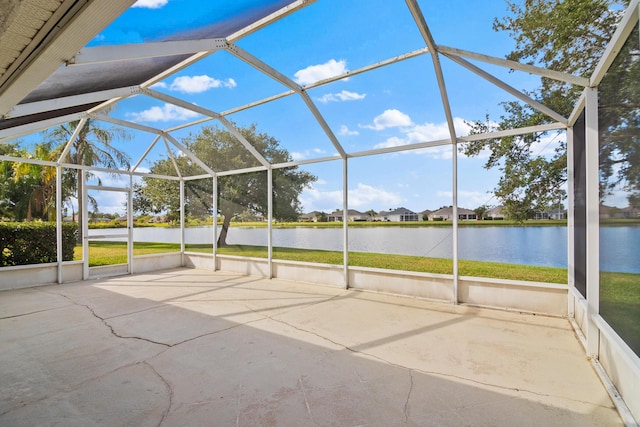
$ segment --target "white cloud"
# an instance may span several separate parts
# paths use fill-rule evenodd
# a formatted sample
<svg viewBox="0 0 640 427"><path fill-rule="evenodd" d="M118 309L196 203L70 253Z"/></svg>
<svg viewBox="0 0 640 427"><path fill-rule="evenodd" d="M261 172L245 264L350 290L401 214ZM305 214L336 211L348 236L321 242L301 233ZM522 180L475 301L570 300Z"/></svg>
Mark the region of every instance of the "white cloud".
<svg viewBox="0 0 640 427"><path fill-rule="evenodd" d="M352 92L344 90L336 94L332 93L325 94L317 100L323 103L332 102L340 102L357 100L361 100L365 98L367 94L360 94L356 92Z"/></svg>
<svg viewBox="0 0 640 427"><path fill-rule="evenodd" d="M323 64L312 65L298 71L294 75L295 82L301 85L305 85L317 82L317 81L343 74L348 71L345 60L336 61L335 59L332 59Z"/></svg>
<svg viewBox="0 0 640 427"><path fill-rule="evenodd" d="M497 204L496 200L491 192L472 191L460 190L458 192L458 206L468 209L473 209L482 205ZM452 191L439 191L435 194L440 198L451 201L453 197Z"/></svg>
<svg viewBox="0 0 640 427"><path fill-rule="evenodd" d="M150 87L153 88L166 88L168 87L166 83L164 82L157 82Z"/></svg>
<svg viewBox="0 0 640 427"><path fill-rule="evenodd" d="M325 154L326 152L325 150L318 148L312 148L314 149L309 149L302 152L291 152L292 159L295 161L302 160L311 157L315 157L318 155Z"/></svg>
<svg viewBox="0 0 640 427"><path fill-rule="evenodd" d="M312 187L304 190L300 195L299 199L301 203L303 212L320 211L328 213L332 212L333 210L342 205L342 191L337 190L329 191L321 191L313 186Z"/></svg>
<svg viewBox="0 0 640 427"><path fill-rule="evenodd" d="M404 136L393 136L382 142L375 145L374 148L384 148L395 147L418 143L445 140L450 138L449 130L447 122L437 123L427 123L404 127L401 131ZM451 159L453 153L449 145L427 148L411 152L415 154L417 152L421 154L426 153L432 157L438 159ZM470 126L466 123L464 119L456 117L454 120L454 127L457 136L465 136L469 134ZM406 154L409 152L402 152Z"/></svg>
<svg viewBox="0 0 640 427"><path fill-rule="evenodd" d="M369 208L372 206L389 206L400 205L404 200L399 195L366 184L358 183L356 188L349 190L348 196L349 200L349 206L353 208Z"/></svg>
<svg viewBox="0 0 640 427"><path fill-rule="evenodd" d="M539 156L551 156L555 154L555 149L559 147L561 143L566 142L566 133L562 132L561 133L553 132L542 136L539 142L534 142L531 146L531 151L534 155Z"/></svg>
<svg viewBox="0 0 640 427"><path fill-rule="evenodd" d="M164 6L168 3L168 0L138 0L131 6L134 8L143 8L156 9L160 8Z"/></svg>
<svg viewBox="0 0 640 427"><path fill-rule="evenodd" d="M385 206L394 206L402 204L405 201L401 197L394 193L378 188L366 184L358 183L356 187L348 190L349 204L349 208L360 209L381 209ZM341 190L325 191L321 191L316 188L314 183L313 187L303 191L300 197L304 212L310 212L315 210L329 213L342 206L343 199Z"/></svg>
<svg viewBox="0 0 640 427"><path fill-rule="evenodd" d="M373 125L360 125L360 127L375 130L381 130L392 127L402 127L411 126L413 123L410 117L404 113L396 109L388 109L381 114L374 118Z"/></svg>
<svg viewBox="0 0 640 427"><path fill-rule="evenodd" d="M350 130L346 125L341 125L339 131L339 135L346 136L360 135L359 134L359 132L354 130Z"/></svg>
<svg viewBox="0 0 640 427"><path fill-rule="evenodd" d="M153 122L177 120L185 120L194 118L200 115L197 113L171 104L165 103L162 107L154 106L146 110L139 112L126 113L128 118L136 122Z"/></svg>
<svg viewBox="0 0 640 427"><path fill-rule="evenodd" d="M213 88L225 87L230 88L236 87L237 85L234 79L230 78L226 80L219 80L206 75L201 75L197 76L182 76L175 78L169 88L172 91L176 91L190 94L203 92Z"/></svg>

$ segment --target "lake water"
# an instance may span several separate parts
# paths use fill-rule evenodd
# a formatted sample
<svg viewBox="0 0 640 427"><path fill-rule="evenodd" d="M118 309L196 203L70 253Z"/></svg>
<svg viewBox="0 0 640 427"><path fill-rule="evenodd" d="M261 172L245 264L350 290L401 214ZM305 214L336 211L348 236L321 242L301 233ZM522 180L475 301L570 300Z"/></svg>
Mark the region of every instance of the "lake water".
<svg viewBox="0 0 640 427"><path fill-rule="evenodd" d="M484 226L480 227L459 227L459 259L557 267L567 268L567 228L560 226L527 227L523 226ZM452 229L448 227L381 227L361 228L349 228L349 251L412 255L441 258L452 258ZM601 227L601 266L602 270L640 273L640 226L635 226ZM339 228L300 228L273 229L273 246L341 251L343 246L343 230ZM243 228L231 227L227 237L228 244L267 245L267 228ZM134 241L180 242L180 230L176 228L150 228L134 228ZM197 227L185 229L186 243L201 244L211 244L213 240L212 227ZM90 235L124 233L125 229L108 229L104 230L90 230Z"/></svg>

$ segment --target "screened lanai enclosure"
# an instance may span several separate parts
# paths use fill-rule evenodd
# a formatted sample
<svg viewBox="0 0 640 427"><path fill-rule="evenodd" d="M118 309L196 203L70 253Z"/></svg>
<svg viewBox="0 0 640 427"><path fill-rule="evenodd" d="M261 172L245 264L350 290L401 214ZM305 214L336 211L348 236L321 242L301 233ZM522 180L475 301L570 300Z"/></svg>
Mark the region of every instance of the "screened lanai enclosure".
<svg viewBox="0 0 640 427"><path fill-rule="evenodd" d="M0 157L2 174L0 300L14 301L9 290L140 275L181 268L285 281L389 294L440 302L443 306L490 308L567 319L624 423L634 426L640 418L640 86L640 1L613 3L606 18L617 22L609 35L594 30L604 49L587 52L590 75L545 67L536 52L518 62L507 31L493 31L508 10L504 2L399 1L333 0L133 1L7 0L0 3ZM545 197L546 210L527 211L550 224L499 226L494 224L512 213L517 201L527 200L527 190L504 185L536 175L528 185ZM501 157L522 149L534 169L527 171ZM560 165L551 181L543 164ZM92 261L104 251L118 254L99 263ZM584 34L563 29L556 32L566 39ZM541 90L558 90L562 96L541 98ZM536 269L548 269L552 274L541 280Z"/></svg>

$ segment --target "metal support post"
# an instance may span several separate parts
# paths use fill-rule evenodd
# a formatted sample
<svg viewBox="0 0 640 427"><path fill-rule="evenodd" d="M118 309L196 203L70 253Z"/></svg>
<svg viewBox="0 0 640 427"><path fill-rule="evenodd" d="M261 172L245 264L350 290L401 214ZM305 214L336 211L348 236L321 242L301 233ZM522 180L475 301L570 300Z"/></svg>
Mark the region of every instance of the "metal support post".
<svg viewBox="0 0 640 427"><path fill-rule="evenodd" d="M62 228L63 224L62 209L62 168L59 166L56 167L56 239L57 279L57 283L60 284L63 282L62 272L63 250Z"/></svg>
<svg viewBox="0 0 640 427"><path fill-rule="evenodd" d="M567 262L568 274L567 278L569 289L575 289L575 211L575 199L574 195L575 191L574 142L574 136L573 127L569 127L566 134L567 142L566 141L567 149ZM575 318L575 312L574 299L570 291L569 295L567 311L569 318Z"/></svg>
<svg viewBox="0 0 640 427"><path fill-rule="evenodd" d="M134 274L133 267L133 197L132 193L133 183L133 176L131 173L129 176L129 188L127 192L127 236L128 270L129 274Z"/></svg>
<svg viewBox="0 0 640 427"><path fill-rule="evenodd" d="M82 232L83 240L82 238L83 250L83 280L87 280L89 277L89 247L88 224L88 192L86 178L86 172L82 169L78 171L78 179L80 180L82 188L81 197L83 209L82 210Z"/></svg>
<svg viewBox="0 0 640 427"><path fill-rule="evenodd" d="M217 271L217 245L218 231L217 226L218 214L217 181L217 176L212 177L212 210L213 222L212 226L213 230L213 243L212 247L213 257L213 271Z"/></svg>
<svg viewBox="0 0 640 427"><path fill-rule="evenodd" d="M585 119L586 123L585 148L586 170L586 225L587 229L586 240L586 264L587 268L586 275L587 321L586 333L587 343L587 355L598 359L599 351L599 330L593 318L599 314L599 175L599 152L598 129L598 95L597 88L586 88L586 96Z"/></svg>
<svg viewBox="0 0 640 427"><path fill-rule="evenodd" d="M181 266L185 265L184 259L185 247L185 206L184 187L185 183L184 179L181 179L179 188L180 192L179 194L180 200L180 242L181 262Z"/></svg>
<svg viewBox="0 0 640 427"><path fill-rule="evenodd" d="M268 273L269 279L273 278L273 264L272 260L273 254L272 229L273 217L273 171L270 166L267 170L267 185L268 217L267 237L268 249Z"/></svg>
<svg viewBox="0 0 640 427"><path fill-rule="evenodd" d="M457 141L453 139L452 144L452 196L453 231L452 236L453 284L452 304L458 304L459 302L458 290L459 284L458 259L458 220L459 222L458 213L458 182Z"/></svg>
<svg viewBox="0 0 640 427"><path fill-rule="evenodd" d="M348 158L343 158L343 264L344 284L344 288L348 290L349 284L349 257L348 234Z"/></svg>

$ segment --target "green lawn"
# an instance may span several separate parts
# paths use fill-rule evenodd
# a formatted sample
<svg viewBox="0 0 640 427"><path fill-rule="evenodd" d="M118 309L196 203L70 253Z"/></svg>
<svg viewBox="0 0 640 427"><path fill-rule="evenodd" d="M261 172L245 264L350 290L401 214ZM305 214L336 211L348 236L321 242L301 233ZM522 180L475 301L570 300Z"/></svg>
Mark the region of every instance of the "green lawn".
<svg viewBox="0 0 640 427"><path fill-rule="evenodd" d="M567 269L487 262L459 260L459 275L545 282L552 283L566 283ZM451 259L355 252L349 252L349 265L406 271L425 272L444 274L452 274L453 264ZM341 265L343 261L343 252L273 247L273 259L323 263ZM126 262L126 242L91 242L89 256L90 266L106 265ZM218 249L218 253L232 255L262 258L267 258L267 248L259 246L232 245ZM148 254L180 251L180 244L139 242L134 244L134 256ZM212 253L212 245L186 245L187 251ZM82 247L76 247L75 259L82 259Z"/></svg>
<svg viewBox="0 0 640 427"><path fill-rule="evenodd" d="M636 354L640 355L640 274L623 273L601 272L600 277L600 314L609 324L627 343L632 348Z"/></svg>

